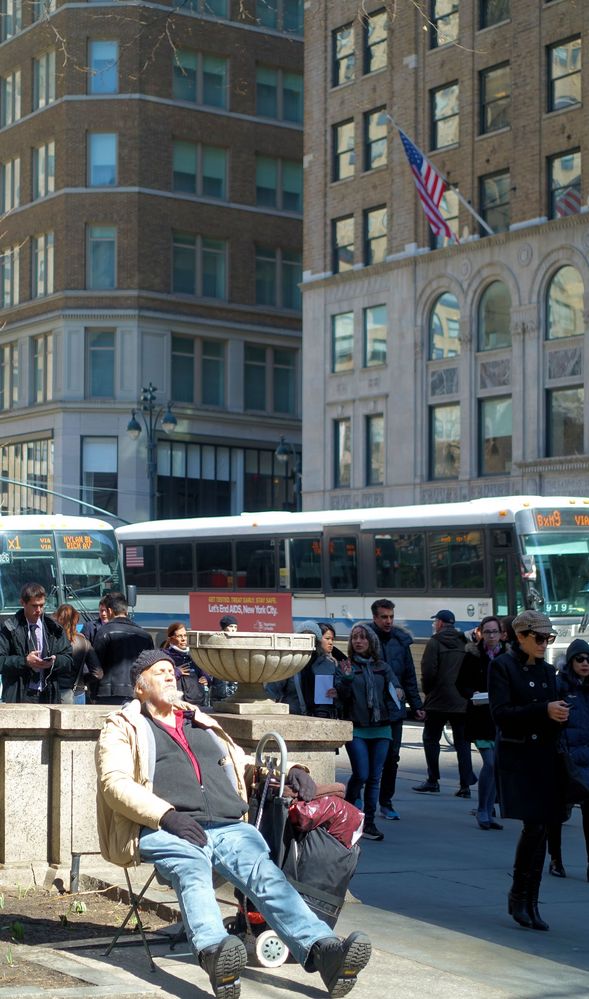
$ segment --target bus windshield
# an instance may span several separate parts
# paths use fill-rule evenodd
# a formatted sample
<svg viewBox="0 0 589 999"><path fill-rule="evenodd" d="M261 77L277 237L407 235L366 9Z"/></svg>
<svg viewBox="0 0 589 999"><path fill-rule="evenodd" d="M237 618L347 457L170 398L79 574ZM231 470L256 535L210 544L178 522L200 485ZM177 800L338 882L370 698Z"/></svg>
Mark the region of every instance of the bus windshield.
<svg viewBox="0 0 589 999"><path fill-rule="evenodd" d="M50 613L56 609L58 601L58 595L53 532L27 531L12 532L8 531L0 533L0 611L13 613L20 608L20 593L24 585L30 582L40 583L46 591L46 609Z"/></svg>
<svg viewBox="0 0 589 999"><path fill-rule="evenodd" d="M59 565L63 579L65 599L84 610L94 612L98 610L98 602L105 593L120 589L121 585L117 547L113 533L94 531L84 532L56 532L55 536Z"/></svg>
<svg viewBox="0 0 589 999"><path fill-rule="evenodd" d="M589 537L584 533L553 533L549 535L532 534L523 536L524 554L529 557L525 561L525 577L530 585L530 591L535 587L543 601L541 607L544 612L552 616L583 615L589 607Z"/></svg>

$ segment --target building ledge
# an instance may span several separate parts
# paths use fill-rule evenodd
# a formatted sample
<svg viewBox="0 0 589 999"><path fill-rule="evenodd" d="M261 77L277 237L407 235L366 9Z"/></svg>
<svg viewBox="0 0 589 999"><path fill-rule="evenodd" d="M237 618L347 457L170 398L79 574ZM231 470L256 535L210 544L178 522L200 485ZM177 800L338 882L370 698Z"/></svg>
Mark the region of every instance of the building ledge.
<svg viewBox="0 0 589 999"><path fill-rule="evenodd" d="M573 455L567 456L535 459L528 461L514 462L514 466L522 472L531 473L545 473L549 472L560 473L567 473L575 471L589 471L589 455Z"/></svg>

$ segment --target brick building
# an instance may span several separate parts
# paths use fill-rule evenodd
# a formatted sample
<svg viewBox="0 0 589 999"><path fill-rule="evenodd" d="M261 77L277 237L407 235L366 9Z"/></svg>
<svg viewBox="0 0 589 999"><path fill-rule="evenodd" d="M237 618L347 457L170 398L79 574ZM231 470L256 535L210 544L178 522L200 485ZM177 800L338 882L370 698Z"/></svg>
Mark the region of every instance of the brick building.
<svg viewBox="0 0 589 999"><path fill-rule="evenodd" d="M2 224L0 240L0 451L2 475L84 499L132 521L147 516L146 432L134 441L125 433L143 386L156 385L158 408L171 400L177 424L172 434L157 433L157 515L164 516L206 515L293 505L293 463L278 462L273 454L282 435L295 447L300 439L300 290L302 234L302 0L191 0L187 3L63 2L52 0L2 0L0 23L0 169ZM2 512L75 511L71 504L5 482L1 484Z"/></svg>
<svg viewBox="0 0 589 999"><path fill-rule="evenodd" d="M429 4L308 0L305 30L305 201L306 225L303 270L304 386L304 494L306 507L346 507L464 499L485 494L589 494L589 407L584 385L589 346L589 127L589 5L568 0L433 0ZM490 237L449 189L442 204L443 213L459 242L430 234L393 118L494 231Z"/></svg>

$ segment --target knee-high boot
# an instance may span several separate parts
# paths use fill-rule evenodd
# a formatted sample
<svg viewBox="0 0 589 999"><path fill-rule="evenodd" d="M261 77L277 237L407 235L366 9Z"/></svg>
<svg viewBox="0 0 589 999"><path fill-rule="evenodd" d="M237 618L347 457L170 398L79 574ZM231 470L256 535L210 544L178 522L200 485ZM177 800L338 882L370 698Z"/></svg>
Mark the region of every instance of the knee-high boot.
<svg viewBox="0 0 589 999"><path fill-rule="evenodd" d="M532 921L528 909L530 869L531 865L530 846L529 840L524 827L517 846L514 862L512 887L508 895L508 912L519 925L528 928L532 928Z"/></svg>
<svg viewBox="0 0 589 999"><path fill-rule="evenodd" d="M528 887L528 902L527 909L530 920L533 929L538 930L545 931L549 930L549 926L540 916L538 907L539 891L544 864L546 849L546 843L544 839L538 846L533 858L533 861L529 876Z"/></svg>

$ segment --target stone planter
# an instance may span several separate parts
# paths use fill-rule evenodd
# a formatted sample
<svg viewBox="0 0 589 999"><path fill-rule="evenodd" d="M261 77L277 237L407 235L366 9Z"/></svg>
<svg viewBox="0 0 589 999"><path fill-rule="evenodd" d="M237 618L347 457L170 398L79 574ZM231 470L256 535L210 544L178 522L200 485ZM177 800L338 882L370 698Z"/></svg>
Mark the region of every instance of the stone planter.
<svg viewBox="0 0 589 999"><path fill-rule="evenodd" d="M315 636L306 634L241 632L235 633L200 631L188 631L189 648L194 660L203 670L219 679L238 683L238 690L235 696L218 703L223 712L240 713L288 713L288 705L276 704L266 698L263 684L288 678L301 670L309 660L316 647Z"/></svg>

